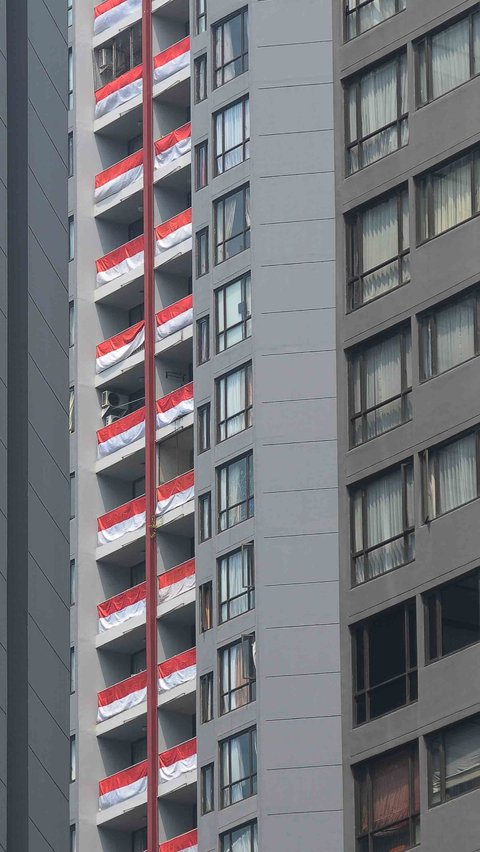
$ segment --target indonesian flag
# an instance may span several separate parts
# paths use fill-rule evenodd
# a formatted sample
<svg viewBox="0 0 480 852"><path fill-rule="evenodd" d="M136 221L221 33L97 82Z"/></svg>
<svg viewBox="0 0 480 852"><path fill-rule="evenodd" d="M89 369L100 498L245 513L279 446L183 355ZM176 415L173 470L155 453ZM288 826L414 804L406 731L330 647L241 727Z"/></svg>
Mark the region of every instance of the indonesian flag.
<svg viewBox="0 0 480 852"><path fill-rule="evenodd" d="M97 285L101 285L109 282L129 272L142 265L144 261L144 240L143 234L122 245L100 258L96 262L96 277Z"/></svg>
<svg viewBox="0 0 480 852"><path fill-rule="evenodd" d="M192 325L193 319L193 296L190 294L157 313L156 318L156 340L162 340L182 329Z"/></svg>
<svg viewBox="0 0 480 852"><path fill-rule="evenodd" d="M163 137L155 142L155 155L154 166L156 169L171 163L185 154L191 151L191 123L187 123L169 134Z"/></svg>
<svg viewBox="0 0 480 852"><path fill-rule="evenodd" d="M99 807L101 811L115 805L120 804L135 796L145 792L147 788L147 762L143 761L131 767L130 767L104 779L99 782Z"/></svg>
<svg viewBox="0 0 480 852"><path fill-rule="evenodd" d="M192 212L190 208L160 225L155 228L155 253L160 254L188 239L192 237Z"/></svg>
<svg viewBox="0 0 480 852"><path fill-rule="evenodd" d="M153 79L154 83L160 82L175 74L182 69L190 65L190 37L188 36L165 50L154 58L154 72Z"/></svg>
<svg viewBox="0 0 480 852"><path fill-rule="evenodd" d="M162 753L159 757L159 783L162 784L177 778L197 768L197 744L196 737L176 747Z"/></svg>
<svg viewBox="0 0 480 852"><path fill-rule="evenodd" d="M167 692L176 687L189 682L196 678L196 647L187 651L177 655L159 664L158 669L159 674L158 689L160 694Z"/></svg>
<svg viewBox="0 0 480 852"><path fill-rule="evenodd" d="M120 23L125 18L141 10L141 0L106 0L94 8L94 34L97 35L110 27Z"/></svg>
<svg viewBox="0 0 480 852"><path fill-rule="evenodd" d="M100 633L114 627L123 624L131 618L143 614L146 609L146 584L143 582L105 601L97 606Z"/></svg>
<svg viewBox="0 0 480 852"><path fill-rule="evenodd" d="M164 573L159 576L159 599L161 603L173 599L190 590L195 588L195 559L191 559Z"/></svg>
<svg viewBox="0 0 480 852"><path fill-rule="evenodd" d="M116 78L99 89L95 93L95 118L97 119L116 109L129 100L142 93L143 82L142 77L142 65L138 65Z"/></svg>
<svg viewBox="0 0 480 852"><path fill-rule="evenodd" d="M143 407L97 431L97 457L102 458L142 438L145 433L145 409ZM187 414L193 412L193 383L189 383L156 401L156 430L160 429Z"/></svg>
<svg viewBox="0 0 480 852"><path fill-rule="evenodd" d="M161 844L160 843L159 852L198 852L198 833L196 828L191 831Z"/></svg>
<svg viewBox="0 0 480 852"><path fill-rule="evenodd" d="M143 176L143 150L139 150L126 158L106 169L95 177L95 191L94 196L97 203L117 194L124 190L131 184Z"/></svg>
<svg viewBox="0 0 480 852"><path fill-rule="evenodd" d="M145 335L145 326L144 321L141 321L96 346L96 374L100 373L127 358L144 345Z"/></svg>
<svg viewBox="0 0 480 852"><path fill-rule="evenodd" d="M99 517L97 523L97 539L100 546L110 543L145 526L145 495L126 503L115 509ZM157 492L156 517L162 516L170 510L186 503L193 499L194 489L194 472L190 471L158 487Z"/></svg>

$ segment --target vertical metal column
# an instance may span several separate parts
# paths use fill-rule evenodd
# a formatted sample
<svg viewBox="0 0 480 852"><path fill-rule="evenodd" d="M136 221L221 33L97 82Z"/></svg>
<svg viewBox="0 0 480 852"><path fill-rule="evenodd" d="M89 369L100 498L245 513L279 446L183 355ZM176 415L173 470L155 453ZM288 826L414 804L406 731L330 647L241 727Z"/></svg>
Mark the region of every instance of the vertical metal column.
<svg viewBox="0 0 480 852"><path fill-rule="evenodd" d="M148 852L158 852L158 747L157 628L156 508L156 444L155 411L156 384L155 379L155 309L153 191L153 117L152 94L153 83L152 32L152 0L142 0L143 128L144 273L145 351L145 445L146 545L145 549L146 567L146 656L147 678L147 844Z"/></svg>

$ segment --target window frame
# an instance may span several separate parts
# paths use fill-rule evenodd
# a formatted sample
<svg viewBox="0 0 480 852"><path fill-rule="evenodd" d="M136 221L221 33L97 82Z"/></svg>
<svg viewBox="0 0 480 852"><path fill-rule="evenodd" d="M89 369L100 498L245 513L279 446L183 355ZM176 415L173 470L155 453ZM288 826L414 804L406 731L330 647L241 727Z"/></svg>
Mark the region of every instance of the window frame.
<svg viewBox="0 0 480 852"><path fill-rule="evenodd" d="M208 86L207 79L208 73L207 54L204 53L194 59L194 103L198 104L206 100L208 95Z"/></svg>
<svg viewBox="0 0 480 852"><path fill-rule="evenodd" d="M211 449L211 410L210 401L197 407L197 442L198 446L197 450L197 454L201 454Z"/></svg>
<svg viewBox="0 0 480 852"><path fill-rule="evenodd" d="M196 270L196 278L198 279L209 273L209 230L208 226L196 231L195 246L195 250L196 260L195 264Z"/></svg>
<svg viewBox="0 0 480 852"><path fill-rule="evenodd" d="M73 48L69 46L68 51L68 71L67 75L68 79L67 86L67 102L68 110L73 109L74 103L74 73L73 52Z"/></svg>
<svg viewBox="0 0 480 852"><path fill-rule="evenodd" d="M256 795L258 770L256 745L257 735L256 725L238 732L224 739L219 742L219 810L222 810ZM232 780L231 746L234 741L248 735L248 761L247 774L242 778L236 781ZM232 802L232 790L234 786L247 782L249 793ZM227 753L224 760L224 752L225 748ZM227 773L225 773L225 763L227 767Z"/></svg>
<svg viewBox="0 0 480 852"><path fill-rule="evenodd" d="M252 362L248 361L217 377L215 381L215 416L216 422L215 426L216 438L216 443L223 443L230 438L247 430L253 426L253 369ZM233 414L228 414L228 380L231 376L244 371L243 381L245 400L245 408ZM241 428L231 434L227 434L229 422L243 415L245 425ZM223 421L221 417L222 402L225 415ZM225 434L222 438L222 426L225 426Z"/></svg>
<svg viewBox="0 0 480 852"><path fill-rule="evenodd" d="M474 34L474 15L480 15L480 10L478 6L474 7L451 19L445 24L430 31L414 43L415 77L415 92L416 108L420 109L459 88L479 76L480 70L475 73ZM435 97L433 95L432 39L463 21L469 21L469 64L470 76L465 80ZM425 49L426 91L426 101L421 99L421 49Z"/></svg>
<svg viewBox="0 0 480 852"><path fill-rule="evenodd" d="M199 633L205 633L212 629L214 625L214 609L213 584L211 580L204 583L199 586Z"/></svg>
<svg viewBox="0 0 480 852"><path fill-rule="evenodd" d="M210 360L210 319L208 314L196 320L196 342L197 366L200 366L206 363ZM202 349L202 341L205 341L205 350Z"/></svg>
<svg viewBox="0 0 480 852"><path fill-rule="evenodd" d="M214 771L214 763L212 762L201 767L200 774L200 808L201 816L210 813L215 810L215 794Z"/></svg>
<svg viewBox="0 0 480 852"><path fill-rule="evenodd" d="M196 33L198 35L206 31L207 27L207 13L206 0L195 0L195 11Z"/></svg>
<svg viewBox="0 0 480 852"><path fill-rule="evenodd" d="M433 168L419 175L415 180L416 215L417 225L417 246L420 247L433 240L452 231L458 227L479 217L480 213L480 145L477 145L439 163ZM433 179L436 173L467 158L471 157L470 174L470 196L472 212L470 216L455 223L444 230L436 232L434 230L434 221L435 215ZM478 195L478 209L475 209L475 203ZM478 178L478 186L475 185Z"/></svg>
<svg viewBox="0 0 480 852"><path fill-rule="evenodd" d="M68 216L68 263L72 262L75 258L75 219L73 214Z"/></svg>
<svg viewBox="0 0 480 852"><path fill-rule="evenodd" d="M217 521L216 525L218 534L232 528L245 521L251 519L254 515L254 482L253 451L251 450L233 458L216 468L216 484L217 504L216 509ZM228 505L229 475L229 468L233 465L246 459L246 479L247 487L245 499L237 503L232 506ZM232 523L228 523L229 516L232 511L242 507L244 504L246 507L246 517ZM225 508L221 508L221 474L225 469L226 475L225 491L227 496L227 500ZM226 517L226 525L222 527L222 516Z"/></svg>
<svg viewBox="0 0 480 852"><path fill-rule="evenodd" d="M204 188L208 185L208 139L206 139L195 146L195 191L198 191ZM204 175L202 178L203 171L201 167L204 164ZM201 158L203 154L204 162L202 165Z"/></svg>
<svg viewBox="0 0 480 852"><path fill-rule="evenodd" d="M429 665L480 643L480 617L479 621L479 634L478 638L464 644L451 651L443 651L443 629L444 623L442 593L452 587L458 585L460 581L470 578L475 578L478 588L478 595L480 601L480 567L470 571L463 573L451 580L425 592L422 597L424 612L425 665ZM435 654L432 654L431 641L433 634L435 638ZM434 610L434 616L432 620L432 610Z"/></svg>
<svg viewBox="0 0 480 852"><path fill-rule="evenodd" d="M251 337L252 314L251 305L251 272L249 271L239 277L234 279L223 285L215 290L215 350L217 354L226 350ZM227 288L236 283L240 281L242 299L240 304L245 306L245 315L235 325L227 326ZM240 340L232 344L220 348L220 338L223 338L226 344L228 332L238 327L241 326L242 336ZM223 320L224 330L219 332L220 322L220 294L223 293ZM250 314L247 313L247 306L250 301ZM250 333L248 333L248 326L250 323Z"/></svg>
<svg viewBox="0 0 480 852"><path fill-rule="evenodd" d="M211 491L209 491L199 495L198 500L198 530L199 544L209 540L212 536L212 506ZM208 529L205 529L204 518L204 503L206 506L206 514Z"/></svg>
<svg viewBox="0 0 480 852"><path fill-rule="evenodd" d="M232 550L217 558L217 616L218 624L224 624L254 609L255 607L255 551L253 540L242 544L239 548ZM235 595L230 595L229 566L227 563L227 595L222 601L222 588L221 577L222 563L239 553L242 553L242 593ZM240 613L231 615L231 603L245 597L247 601L247 608ZM226 607L226 617L223 617L222 611ZM245 575L248 579L245 585Z"/></svg>
<svg viewBox="0 0 480 852"><path fill-rule="evenodd" d="M366 204L352 210L345 217L346 230L347 280L347 313L350 313L385 296L410 283L411 279L409 269L407 269L408 277L404 281L405 260L410 258L410 234L408 234L408 245L405 245L405 234L403 233L404 203L410 208L410 201L408 187L404 184L391 191L374 198ZM368 269L363 269L363 217L366 211L394 197L397 197L397 254ZM363 295L364 284L363 279L384 268L389 266L398 261L398 283L393 287L365 301ZM410 224L410 209L409 211L409 226Z"/></svg>
<svg viewBox="0 0 480 852"><path fill-rule="evenodd" d="M248 19L248 6L241 9L236 10L229 15L216 22L212 27L212 48L213 66L212 70L213 78L213 88L217 89L246 72L249 68L249 42ZM241 18L241 53L228 62L224 62L225 55L224 44L224 36L222 32L221 54L222 60L221 64L217 66L216 58L217 52L217 34L221 31L225 24L237 16ZM241 60L242 70L232 77L225 79L225 68ZM220 74L221 82L218 82Z"/></svg>
<svg viewBox="0 0 480 852"><path fill-rule="evenodd" d="M214 112L212 117L213 129L213 167L214 177L224 174L249 159L250 155L250 133L248 132L250 127L249 106L249 94L246 94L218 110ZM242 139L240 143L229 149L225 149L225 114L231 109L239 105L242 105L242 115L241 119ZM237 150L241 148L241 158L239 162L225 169L225 158ZM222 119L221 123L222 149L220 154L218 154L218 132L217 123L220 118ZM223 164L222 170L219 169L219 159Z"/></svg>
<svg viewBox="0 0 480 852"><path fill-rule="evenodd" d="M462 727L465 723L467 724L477 720L480 722L480 714L474 714L431 733L426 739L427 761L428 806L430 810L441 805L459 798L480 788L480 771L477 785L455 795L447 796L446 777L446 758L445 739L449 732ZM439 741L439 760L440 782L439 801L435 802L433 800L432 779L433 781L433 746L436 739Z"/></svg>
<svg viewBox="0 0 480 852"><path fill-rule="evenodd" d="M258 846L258 824L256 819L242 824L234 826L220 834L220 852L234 852L233 841L233 835L237 832L246 829L250 833L249 842L249 849L245 852L257 852Z"/></svg>
<svg viewBox="0 0 480 852"><path fill-rule="evenodd" d="M246 648L252 647L255 642L255 634L251 633L243 636L239 639L220 647L218 651L218 715L223 716L236 710L246 706L256 700L256 672L254 677L245 673L246 666L245 661ZM231 665L230 656L231 650L238 646L242 664L242 675L243 683L239 686L232 686L231 681ZM228 664L228 688L224 689L223 678L223 655L227 653L229 655ZM244 690L247 697L247 701L232 708L232 697ZM223 709L225 705L228 709Z"/></svg>
<svg viewBox="0 0 480 852"><path fill-rule="evenodd" d="M200 718L201 724L205 724L213 720L214 716L214 678L213 671L210 671L200 676Z"/></svg>
<svg viewBox="0 0 480 852"><path fill-rule="evenodd" d="M74 136L73 131L68 131L67 148L67 173L69 178L74 175Z"/></svg>
<svg viewBox="0 0 480 852"><path fill-rule="evenodd" d="M427 382L456 368L471 361L480 355L480 285L473 285L452 298L434 305L428 310L421 314L418 319L419 329L419 355L420 365L419 378L421 383ZM468 300L472 297L475 301L473 317L474 354L468 358L457 363L442 371L438 371L438 348L437 317L442 311ZM426 375L425 366L425 358L428 348L432 367L432 375Z"/></svg>
<svg viewBox="0 0 480 852"><path fill-rule="evenodd" d="M394 17L401 12L405 10L405 5L401 6L402 0L395 0L395 12L391 15L374 25L361 32L359 30L359 19L358 11L365 7L370 6L375 0L356 0L356 7L350 10L345 3L344 20L344 42L347 43L357 38L361 35L374 29ZM349 36L349 15L355 15L355 35Z"/></svg>
<svg viewBox="0 0 480 852"><path fill-rule="evenodd" d="M142 62L141 55L141 42L142 32L141 21L136 21L129 27L122 30L118 33L110 40L94 48L93 54L94 62L94 86L96 92L110 82L116 80L124 74L139 66ZM110 49L112 57L111 66L112 66L111 77L102 79L97 59L99 51L103 49ZM128 67L124 68L120 67L120 72L118 72L118 60L117 56L120 41L125 39L128 35ZM140 44L140 54L136 53ZM139 45L134 42L139 40Z"/></svg>
<svg viewBox="0 0 480 852"><path fill-rule="evenodd" d="M213 205L214 258L214 265L217 266L245 251L249 249L251 244L251 223L247 224L247 212L250 206L250 184L247 182L214 200ZM242 194L243 212L243 230L226 237L225 218L225 202L231 197ZM226 246L233 241L242 238L242 247L233 254L226 254ZM218 242L218 219L220 206L222 209L222 225L223 239Z"/></svg>
<svg viewBox="0 0 480 852"><path fill-rule="evenodd" d="M480 426L455 435L444 441L426 449L420 453L422 483L422 524L428 524L435 520L472 503L480 497ZM475 436L476 495L472 498L442 512L439 485L438 452L470 436ZM433 477L434 491L432 499L430 462L433 456ZM434 514L430 511L434 506Z"/></svg>

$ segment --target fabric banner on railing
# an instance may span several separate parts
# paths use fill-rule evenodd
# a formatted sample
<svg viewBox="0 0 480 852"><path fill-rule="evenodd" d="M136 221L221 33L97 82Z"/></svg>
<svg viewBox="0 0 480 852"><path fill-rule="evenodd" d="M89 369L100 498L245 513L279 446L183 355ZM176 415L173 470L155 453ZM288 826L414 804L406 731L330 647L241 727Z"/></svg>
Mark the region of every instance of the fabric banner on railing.
<svg viewBox="0 0 480 852"><path fill-rule="evenodd" d="M154 167L159 168L172 162L191 151L191 123L187 123L174 131L155 142L155 156Z"/></svg>
<svg viewBox="0 0 480 852"><path fill-rule="evenodd" d="M159 597L161 603L175 598L187 591L195 588L195 559L191 559L164 573L159 576Z"/></svg>
<svg viewBox="0 0 480 852"><path fill-rule="evenodd" d="M104 779L99 782L99 809L103 810L117 804L121 804L129 799L146 791L147 787L147 761L142 762L117 773Z"/></svg>
<svg viewBox="0 0 480 852"><path fill-rule="evenodd" d="M136 96L141 95L143 86L142 73L142 65L138 65L123 74L105 85L95 92L95 118L98 119L115 109Z"/></svg>
<svg viewBox="0 0 480 852"><path fill-rule="evenodd" d="M177 655L159 664L158 668L159 674L159 678L158 687L159 693L163 693L183 684L195 679L196 675L196 647L187 651Z"/></svg>
<svg viewBox="0 0 480 852"><path fill-rule="evenodd" d="M161 53L154 57L154 74L153 79L155 83L161 82L176 73L180 70L190 65L190 37L188 36L165 50Z"/></svg>
<svg viewBox="0 0 480 852"><path fill-rule="evenodd" d="M159 852L198 852L198 836L197 829L194 829L187 833L160 844Z"/></svg>
<svg viewBox="0 0 480 852"><path fill-rule="evenodd" d="M97 285L101 285L109 282L129 272L142 265L144 261L144 240L143 234L113 250L96 261L96 269L97 273L96 277Z"/></svg>
<svg viewBox="0 0 480 852"><path fill-rule="evenodd" d="M143 320L97 345L96 350L96 373L98 374L127 358L144 345L145 333Z"/></svg>
<svg viewBox="0 0 480 852"><path fill-rule="evenodd" d="M156 318L157 327L156 328L156 336L157 340L161 340L178 331L193 324L193 296L189 295L157 313Z"/></svg>
<svg viewBox="0 0 480 852"><path fill-rule="evenodd" d="M128 16L141 11L142 0L106 0L94 8L94 34L97 35L109 28L120 23Z"/></svg>
<svg viewBox="0 0 480 852"><path fill-rule="evenodd" d="M188 239L192 237L192 211L189 209L176 216L156 227L155 232L155 253L160 254Z"/></svg>
<svg viewBox="0 0 480 852"><path fill-rule="evenodd" d="M146 605L146 584L144 582L128 589L124 592L97 605L97 609L99 624L99 631L103 632L111 628L122 624L132 618L145 613Z"/></svg>
<svg viewBox="0 0 480 852"><path fill-rule="evenodd" d="M196 737L186 742L159 755L159 783L161 784L175 779L186 773L196 769L197 765L197 744Z"/></svg>
<svg viewBox="0 0 480 852"><path fill-rule="evenodd" d="M100 202L119 193L143 176L143 150L139 150L95 176L95 192L94 194L95 202Z"/></svg>
<svg viewBox="0 0 480 852"><path fill-rule="evenodd" d="M160 486L157 490L157 497L156 516L160 517L172 509L177 508L192 500L194 495L194 471L189 472L176 478Z"/></svg>

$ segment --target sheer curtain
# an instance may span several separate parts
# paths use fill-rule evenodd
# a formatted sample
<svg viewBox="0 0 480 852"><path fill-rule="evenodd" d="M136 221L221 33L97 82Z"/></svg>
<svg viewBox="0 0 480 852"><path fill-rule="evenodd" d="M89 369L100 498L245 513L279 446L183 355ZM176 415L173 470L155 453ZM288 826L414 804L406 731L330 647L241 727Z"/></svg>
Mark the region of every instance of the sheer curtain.
<svg viewBox="0 0 480 852"><path fill-rule="evenodd" d="M245 826L236 830L232 831L232 842L228 852L258 852L257 828L256 824L253 826ZM253 846L252 843L252 832L253 834Z"/></svg>
<svg viewBox="0 0 480 852"><path fill-rule="evenodd" d="M380 405L385 400L401 394L402 389L401 376L402 369L401 354L402 335L398 334L393 337L385 339L375 346L369 348L364 355L366 392L366 404L367 408ZM402 423L402 402L401 398L378 408L373 412L367 415L367 438L372 438Z"/></svg>
<svg viewBox="0 0 480 852"><path fill-rule="evenodd" d="M438 476L438 488L439 502L438 513L444 513L473 499L477 496L476 455L476 435L470 435L446 446L437 452Z"/></svg>
<svg viewBox="0 0 480 852"><path fill-rule="evenodd" d="M246 406L245 389L245 367L231 374L224 379L226 407L225 415L228 419L226 423L226 436L227 438L246 428L245 419L245 410Z"/></svg>
<svg viewBox="0 0 480 852"><path fill-rule="evenodd" d="M365 272L388 261L399 253L398 234L398 217L397 196L393 196L365 210L362 217L362 234L363 268ZM366 302L395 287L399 283L398 276L398 260L388 264L378 270L363 277L363 301Z"/></svg>
<svg viewBox="0 0 480 852"><path fill-rule="evenodd" d="M470 78L469 20L466 19L433 36L431 40L432 72L432 97L436 98L464 82Z"/></svg>
<svg viewBox="0 0 480 852"><path fill-rule="evenodd" d="M241 460L233 463L228 466L228 491L227 495L228 517L228 527L240 522L246 516L247 486L246 467L246 459Z"/></svg>
<svg viewBox="0 0 480 852"><path fill-rule="evenodd" d="M223 746L223 779L228 778L231 786L228 804L233 804L251 795L251 787L252 781L246 777L256 773L256 742L255 749L251 752L251 740L256 740L256 735L248 732L234 738ZM228 750L230 759L230 767L228 763Z"/></svg>
<svg viewBox="0 0 480 852"><path fill-rule="evenodd" d="M458 364L462 363L475 355L474 323L475 319L475 300L472 295L467 298L439 311L436 315L436 323L437 369L439 373L443 372Z"/></svg>
<svg viewBox="0 0 480 852"><path fill-rule="evenodd" d="M398 60L394 60L372 71L364 76L361 81L361 109L362 137L368 136L386 125L396 121L400 114L401 103L398 103L397 88ZM396 124L363 142L362 149L363 165L365 166L398 148L398 133ZM400 62L400 72L402 80L401 90L405 91L406 79L406 57Z"/></svg>
<svg viewBox="0 0 480 852"><path fill-rule="evenodd" d="M372 547L395 536L401 536L403 529L403 508L402 475L399 470L371 482L366 490L367 536L368 546ZM400 565L404 560L404 542L402 538L371 551L368 556L368 577L376 577Z"/></svg>
<svg viewBox="0 0 480 852"><path fill-rule="evenodd" d="M438 234L469 218L472 214L471 170L473 166L471 157L467 155L456 162L439 170L432 175L433 193L434 221L434 234Z"/></svg>
<svg viewBox="0 0 480 852"><path fill-rule="evenodd" d="M226 558L221 561L220 570L220 586L221 620L223 621L236 616L246 611L248 607L247 589L243 585L243 563L244 555L241 550Z"/></svg>
<svg viewBox="0 0 480 852"><path fill-rule="evenodd" d="M380 23L384 20L394 15L396 10L395 5L395 0L372 0L372 2L360 9L359 13L360 17L360 34Z"/></svg>
<svg viewBox="0 0 480 852"><path fill-rule="evenodd" d="M220 173L229 169L241 162L242 158L243 126L243 104L241 102L227 109L216 118L216 141L217 171Z"/></svg>

